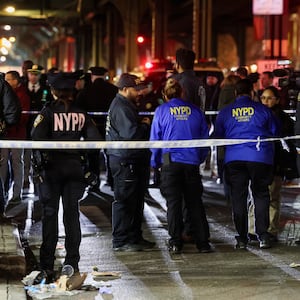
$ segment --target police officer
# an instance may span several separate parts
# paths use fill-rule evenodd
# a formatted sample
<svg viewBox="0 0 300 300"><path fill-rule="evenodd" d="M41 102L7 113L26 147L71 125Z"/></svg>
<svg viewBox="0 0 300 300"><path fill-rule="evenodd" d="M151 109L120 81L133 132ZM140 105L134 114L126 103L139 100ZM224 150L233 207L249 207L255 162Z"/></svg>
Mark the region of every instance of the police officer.
<svg viewBox="0 0 300 300"><path fill-rule="evenodd" d="M30 111L40 111L46 103L53 101L53 97L48 86L45 81L45 77L46 75L42 73L43 67L34 63L31 68L27 69L27 74L28 80L26 83L26 90L30 98ZM31 149L24 149L24 175L23 190L28 190L30 187L30 180L29 178L31 174L31 156L32 152ZM30 113L26 128L27 132L27 139L31 140L31 131L33 123L35 119L36 115Z"/></svg>
<svg viewBox="0 0 300 300"><path fill-rule="evenodd" d="M56 149L47 151L41 150L39 155L35 155L36 160L34 164L43 164L44 170L37 176L40 178L39 193L43 213L42 224L42 243L40 251L40 263L41 269L47 272L48 280L50 282L54 272L55 251L58 238L58 214L60 197L62 198L63 212L63 219L66 235L65 241L66 255L64 265L71 265L77 272L80 257L79 252L79 248L81 240L81 234L79 216L78 200L82 197L85 187L84 169L82 163L82 152L76 149L72 150ZM76 79L73 74L67 73L48 74L48 79L53 95L56 100L45 107L36 118L32 130L32 140L49 140L78 141L83 138L86 140L100 140L100 135L94 123L84 110L78 108L72 103L73 91Z"/></svg>
<svg viewBox="0 0 300 300"><path fill-rule="evenodd" d="M176 50L176 62L174 66L176 71L172 76L175 80L179 82L183 89L183 93L182 97L184 100L194 104L199 107L204 111L205 110L206 94L203 79L197 76L194 70L194 64L196 56L195 52L190 49L180 48ZM183 204L184 226L182 236L185 242L189 242L192 241L192 232L190 218L187 212L186 206L187 205Z"/></svg>
<svg viewBox="0 0 300 300"><path fill-rule="evenodd" d="M147 188L149 176L149 165L150 151L147 149L108 149L109 162L114 181L114 200L112 208L113 246L113 250L118 252L123 251L132 252L154 247L154 243L148 241L143 238L141 229L143 214L145 192ZM146 118L141 121L139 119L135 104L136 100L139 95L139 90L146 88L140 84L137 76L126 73L121 75L117 85L119 91L110 106L108 113L106 129L106 140L111 141L149 140L150 128L150 119Z"/></svg>
<svg viewBox="0 0 300 300"><path fill-rule="evenodd" d="M255 230L260 242L260 248L265 249L271 247L268 231L269 223L269 206L270 202L269 185L272 183L273 177L274 148L272 143L268 142L263 142L259 144L253 143L245 143L225 146L225 178L230 190L230 196L232 200L233 220L238 234L236 237L236 249L246 249L248 241L248 215L247 208L248 186L250 185L254 200L255 210ZM236 85L235 89L237 97L235 101L222 109L217 117L216 124L216 136L221 138L236 139L256 139L259 137L263 139L276 136L278 133L277 123L270 109L262 104L253 100L253 87L252 82L248 79L241 79Z"/></svg>
<svg viewBox="0 0 300 300"><path fill-rule="evenodd" d="M174 254L181 253L183 245L182 233L184 225L183 218L182 205L184 200L190 220L192 232L197 247L200 253L211 252L211 247L209 243L209 230L204 207L201 199L203 191L203 187L199 169L200 164L204 161L207 155L208 148L184 148L176 149L165 148L163 149L152 149L151 166L155 168L161 167L161 183L160 187L162 195L166 198L168 210L167 212L168 226L168 231L170 236L169 245L169 251ZM208 129L203 112L197 107L181 98L182 92L182 86L173 78L169 78L163 91L166 102L156 109L151 129L150 140L180 140L208 138Z"/></svg>
<svg viewBox="0 0 300 300"><path fill-rule="evenodd" d="M88 74L90 74L91 84L79 92L76 98L76 102L78 106L83 108L89 112L98 112L102 113L107 112L111 103L118 91L118 88L113 84L109 82L109 71L105 67L94 66L89 68ZM88 195L92 195L96 197L101 198L101 193L99 189L100 183L100 175L101 165L105 164L107 176L107 184L113 188L112 176L108 166L108 159L105 148L102 154L99 150L89 153L90 158L93 162L93 171L98 177L99 182L97 183L97 187L89 188ZM106 115L98 115L93 114L93 118L101 135L104 137L105 135Z"/></svg>

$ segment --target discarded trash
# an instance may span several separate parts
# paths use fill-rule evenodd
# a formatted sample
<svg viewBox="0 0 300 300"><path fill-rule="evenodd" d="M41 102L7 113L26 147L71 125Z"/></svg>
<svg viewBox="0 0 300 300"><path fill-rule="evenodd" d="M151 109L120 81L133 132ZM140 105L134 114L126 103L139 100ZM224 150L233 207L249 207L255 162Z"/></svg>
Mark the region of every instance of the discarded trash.
<svg viewBox="0 0 300 300"><path fill-rule="evenodd" d="M67 277L71 277L74 273L74 268L70 265L64 265L61 271L61 275L66 275Z"/></svg>
<svg viewBox="0 0 300 300"><path fill-rule="evenodd" d="M73 266L65 265L60 273L62 274L55 282L47 284L47 278L43 276L43 271L33 271L28 275L24 277L22 281L25 286L24 288L29 296L35 299L46 299L63 295L70 296L87 291L99 291L95 299L109 299L112 295L111 284L106 281L122 277L120 272L98 271L98 267L93 267L93 271L89 275L89 279L87 279L87 273L74 272ZM40 279L37 285L37 277L41 278Z"/></svg>
<svg viewBox="0 0 300 300"><path fill-rule="evenodd" d="M47 284L49 285L44 285L43 290L40 289L39 286L33 286L25 287L25 291L26 290L28 295L34 299L47 299L55 297L55 298L61 296L72 296L83 292L79 290L67 291L58 291L55 284Z"/></svg>
<svg viewBox="0 0 300 300"><path fill-rule="evenodd" d="M104 294L112 294L112 292L110 288L105 286L99 288L99 293Z"/></svg>
<svg viewBox="0 0 300 300"><path fill-rule="evenodd" d="M22 283L27 286L29 286L33 285L34 281L36 278L40 273L40 271L32 271L31 273L27 275L22 279Z"/></svg>
<svg viewBox="0 0 300 300"><path fill-rule="evenodd" d="M69 277L66 275L61 275L57 283L58 289L62 291L71 291L77 289L81 289L82 286L87 276L87 273L79 274L81 273L76 273Z"/></svg>
<svg viewBox="0 0 300 300"><path fill-rule="evenodd" d="M289 265L289 266L293 268L300 267L300 263L294 263L294 262Z"/></svg>
<svg viewBox="0 0 300 300"><path fill-rule="evenodd" d="M87 276L87 273L79 274L81 273L77 273L73 275L67 280L66 285L68 291L71 291L75 289L80 289L82 287L83 283L85 280Z"/></svg>
<svg viewBox="0 0 300 300"><path fill-rule="evenodd" d="M110 288L105 286L102 287L100 287L99 290L98 294L95 296L95 300L112 299L113 299L112 293L113 294ZM103 298L102 296L103 294Z"/></svg>
<svg viewBox="0 0 300 300"><path fill-rule="evenodd" d="M121 277L121 273L120 272L116 272L102 271L104 272L98 271L92 271L92 275L94 280L108 280L117 279Z"/></svg>
<svg viewBox="0 0 300 300"><path fill-rule="evenodd" d="M121 273L119 272L99 271L98 267L97 266L93 266L93 270L92 273L93 279L97 281L98 280L107 280L116 279L121 277Z"/></svg>

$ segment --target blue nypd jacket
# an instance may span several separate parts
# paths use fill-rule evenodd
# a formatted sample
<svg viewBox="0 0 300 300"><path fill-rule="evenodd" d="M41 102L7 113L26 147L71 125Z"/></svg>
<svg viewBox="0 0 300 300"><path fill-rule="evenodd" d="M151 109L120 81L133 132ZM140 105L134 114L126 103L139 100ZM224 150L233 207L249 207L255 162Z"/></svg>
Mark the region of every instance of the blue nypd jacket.
<svg viewBox="0 0 300 300"><path fill-rule="evenodd" d="M155 111L154 117L151 128L150 140L182 140L203 139L207 139L209 135L208 132L208 127L203 112L194 105L181 99L174 98L169 101L159 106ZM208 147L202 147L200 148L170 148L158 149L152 148L151 165L152 167L157 168L161 166L163 162L163 154L168 152L170 155L170 161L175 162L197 165L201 164L205 159L208 153Z"/></svg>
<svg viewBox="0 0 300 300"><path fill-rule="evenodd" d="M215 131L215 136L219 138L236 139L256 139L259 137L262 139L278 136L278 128L277 123L270 109L262 104L254 101L248 96L241 96L236 99L234 103L228 105L220 111L217 117ZM225 156L224 163L235 161L244 161L259 162L267 164L273 164L274 158L274 147L273 142L262 142L258 145L252 142L253 143L244 143L233 145L229 145L225 146Z"/></svg>

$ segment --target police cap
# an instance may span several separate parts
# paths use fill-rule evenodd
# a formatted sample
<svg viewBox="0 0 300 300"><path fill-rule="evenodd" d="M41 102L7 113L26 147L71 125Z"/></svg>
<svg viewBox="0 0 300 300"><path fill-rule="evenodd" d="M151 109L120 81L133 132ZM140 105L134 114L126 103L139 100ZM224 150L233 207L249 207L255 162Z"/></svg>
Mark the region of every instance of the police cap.
<svg viewBox="0 0 300 300"><path fill-rule="evenodd" d="M52 88L58 90L65 90L70 89L68 90L75 88L75 84L77 79L77 74L69 72L60 72L58 73L49 73L47 76L48 83L51 87Z"/></svg>
<svg viewBox="0 0 300 300"><path fill-rule="evenodd" d="M74 77L75 76L77 80L82 79L84 79L86 75L84 72L84 70L80 69L78 71L77 69L74 73Z"/></svg>
<svg viewBox="0 0 300 300"><path fill-rule="evenodd" d="M38 74L40 74L42 72L43 68L42 66L36 64L32 65L32 68L28 69L27 68L27 72Z"/></svg>
<svg viewBox="0 0 300 300"><path fill-rule="evenodd" d="M93 66L95 67L91 67L90 66L89 71L92 75L101 76L105 75L108 71L109 70L103 67L101 67Z"/></svg>

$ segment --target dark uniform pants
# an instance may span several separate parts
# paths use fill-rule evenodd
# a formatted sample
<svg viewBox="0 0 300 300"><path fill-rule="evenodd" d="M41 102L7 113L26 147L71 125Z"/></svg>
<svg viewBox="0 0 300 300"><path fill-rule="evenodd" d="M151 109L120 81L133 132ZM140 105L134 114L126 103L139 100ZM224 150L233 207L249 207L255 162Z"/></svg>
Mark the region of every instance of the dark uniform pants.
<svg viewBox="0 0 300 300"><path fill-rule="evenodd" d="M42 237L43 239L40 251L40 260L41 268L45 270L53 270L55 257L55 252L58 239L58 214L60 198L62 199L63 211L63 220L65 231L65 243L66 255L64 264L72 265L74 269L78 269L78 264L80 257L79 252L79 248L81 240L81 233L79 217L79 208L78 201L82 196L86 185L84 181L84 177L82 167L79 160L73 159L71 160L58 160L51 162L51 166L44 173L44 182L39 185L39 194L43 212L42 225Z"/></svg>
<svg viewBox="0 0 300 300"><path fill-rule="evenodd" d="M114 201L112 205L112 225L113 229L112 233L113 239L113 247L119 247L128 243L134 244L139 242L142 237L142 228L141 230L144 205L144 196L147 188L149 177L149 165L138 163L125 163L115 159L110 156L110 162L109 160L110 167L114 181Z"/></svg>
<svg viewBox="0 0 300 300"><path fill-rule="evenodd" d="M183 230L183 221L182 206L184 200L190 220L193 234L197 246L200 247L202 243L208 242L209 236L209 229L204 206L202 200L203 186L201 176L199 172L199 166L187 164L171 162L169 165L163 165L161 172L161 192L167 202L167 209L168 231L170 236L169 245L175 245L182 246L182 241L181 237Z"/></svg>
<svg viewBox="0 0 300 300"><path fill-rule="evenodd" d="M230 192L230 197L232 201L233 216L233 220L241 241L247 242L248 228L248 205L247 203L249 182L254 201L255 209L254 213L255 217L255 231L259 238L261 239L268 235L267 231L269 226L269 212L270 196L268 187L272 182L273 175L272 170L272 166L264 163L239 161L234 161L225 165L225 179L229 186Z"/></svg>

